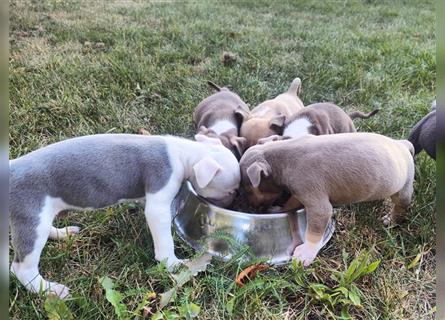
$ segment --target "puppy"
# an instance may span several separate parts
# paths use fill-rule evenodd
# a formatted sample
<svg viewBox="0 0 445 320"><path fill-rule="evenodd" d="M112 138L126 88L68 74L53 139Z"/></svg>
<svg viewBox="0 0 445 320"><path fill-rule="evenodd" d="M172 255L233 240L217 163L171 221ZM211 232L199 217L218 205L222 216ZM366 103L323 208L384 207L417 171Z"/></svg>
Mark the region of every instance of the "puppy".
<svg viewBox="0 0 445 320"><path fill-rule="evenodd" d="M249 202L256 206L263 205L271 205L283 191L289 191L296 207L304 206L307 216L307 228L304 243L295 248L296 243L291 246L290 252L294 249L293 256L307 266L313 261L321 247L321 239L332 213L332 206L367 201L377 200L391 197L394 206L390 214L383 219L386 224L406 212L411 200L413 189L414 168L412 144L406 140L396 140L373 133L342 133L340 134L316 136L306 135L299 138L286 140L254 146L246 151L240 162L242 185ZM291 215L291 230L297 230L295 215Z"/></svg>
<svg viewBox="0 0 445 320"><path fill-rule="evenodd" d="M247 139L247 148L257 144L258 140L276 134L281 135L286 120L303 108L303 104L298 95L301 89L301 82L300 78L295 78L292 83L287 92L279 95L275 99L268 100L255 107L243 122L240 129L240 136L241 136Z"/></svg>
<svg viewBox="0 0 445 320"><path fill-rule="evenodd" d="M146 199L145 216L154 241L155 258L159 261L166 260L167 267L171 267L181 262L175 255L171 227L171 204L184 180L190 180L198 194L221 206L229 206L240 183L240 175L238 163L232 153L221 144L220 140L197 134L195 141L169 136L150 136L123 134L101 134L70 139L47 146L11 161L9 178L10 184L9 197L10 225L12 233L12 244L16 253L10 270L26 288L33 292L52 292L63 298L68 296L69 289L63 285L45 280L40 274L38 266L42 250L48 238L65 240L68 235L78 233L79 227L70 227L59 229L52 226L53 219L63 210L92 210L109 206L125 201Z"/></svg>
<svg viewBox="0 0 445 320"><path fill-rule="evenodd" d="M201 101L195 110L193 116L194 122L198 129L198 133L211 137L220 139L223 145L233 152L239 159L244 151L246 139L238 136L241 123L245 117L249 115L249 109L245 102L236 94L232 92L227 88L218 86L212 82L207 83L218 91L218 92L208 97Z"/></svg>
<svg viewBox="0 0 445 320"><path fill-rule="evenodd" d="M428 155L435 160L436 158L436 101L433 101L431 109L432 111L428 114L416 124L410 133L408 139L413 145L415 150L415 156L424 149Z"/></svg>
<svg viewBox="0 0 445 320"><path fill-rule="evenodd" d="M316 103L307 106L296 113L287 120L283 130L283 135L274 135L266 138L260 139L258 143L261 144L271 141L284 140L282 139L295 138L307 134L320 135L342 133L355 132L357 131L352 120L356 118L368 118L376 114L380 110L377 109L367 114L359 111L355 111L349 114L345 112L339 107L332 103Z"/></svg>

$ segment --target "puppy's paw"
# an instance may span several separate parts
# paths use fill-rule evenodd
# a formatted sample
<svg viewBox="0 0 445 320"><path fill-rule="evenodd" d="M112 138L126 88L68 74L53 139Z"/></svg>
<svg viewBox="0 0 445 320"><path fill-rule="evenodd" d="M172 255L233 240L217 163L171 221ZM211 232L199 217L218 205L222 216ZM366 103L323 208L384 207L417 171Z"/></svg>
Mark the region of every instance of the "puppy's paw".
<svg viewBox="0 0 445 320"><path fill-rule="evenodd" d="M61 299L66 299L70 297L69 290L69 288L61 284L59 284L54 282L51 282L47 283L48 287L46 291L47 296L52 294L57 296Z"/></svg>
<svg viewBox="0 0 445 320"><path fill-rule="evenodd" d="M296 247L293 254L293 258L297 260L297 261L301 261L305 267L310 265L314 260L318 252L318 250L314 247L305 243L303 243L303 244Z"/></svg>
<svg viewBox="0 0 445 320"><path fill-rule="evenodd" d="M62 228L58 228L52 227L49 236L50 239L59 240L65 240L69 238L69 237L79 233L80 232L80 228L76 226L67 226L69 227Z"/></svg>
<svg viewBox="0 0 445 320"><path fill-rule="evenodd" d="M387 227L391 225L392 220L391 218L391 214L386 214L382 219L382 221L384 225L385 226Z"/></svg>
<svg viewBox="0 0 445 320"><path fill-rule="evenodd" d="M387 227L392 226L394 226L398 224L403 223L403 221L405 217L405 212L401 213L392 211L391 213L385 215L382 219L383 224Z"/></svg>
<svg viewBox="0 0 445 320"><path fill-rule="evenodd" d="M66 228L67 234L71 236L79 233L80 231L80 227L76 226L69 226Z"/></svg>
<svg viewBox="0 0 445 320"><path fill-rule="evenodd" d="M174 271L177 267L187 262L185 261L187 260L183 260L176 258L178 257L168 257L166 261L166 266L169 272L170 272Z"/></svg>

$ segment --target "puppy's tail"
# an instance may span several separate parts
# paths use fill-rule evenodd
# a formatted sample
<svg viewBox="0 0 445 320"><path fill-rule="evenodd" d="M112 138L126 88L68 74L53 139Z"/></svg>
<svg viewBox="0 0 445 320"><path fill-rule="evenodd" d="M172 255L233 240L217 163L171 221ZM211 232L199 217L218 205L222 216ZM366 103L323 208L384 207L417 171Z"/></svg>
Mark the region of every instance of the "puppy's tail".
<svg viewBox="0 0 445 320"><path fill-rule="evenodd" d="M218 91L220 91L224 89L220 87L211 81L207 81L207 84L211 87Z"/></svg>
<svg viewBox="0 0 445 320"><path fill-rule="evenodd" d="M287 93L296 95L298 96L301 90L301 83L302 83L301 79L297 77L292 82L287 92Z"/></svg>
<svg viewBox="0 0 445 320"><path fill-rule="evenodd" d="M366 119L371 117L375 115L381 109L376 109L368 113L364 113L360 111L354 111L348 114L349 117L353 120L356 118Z"/></svg>

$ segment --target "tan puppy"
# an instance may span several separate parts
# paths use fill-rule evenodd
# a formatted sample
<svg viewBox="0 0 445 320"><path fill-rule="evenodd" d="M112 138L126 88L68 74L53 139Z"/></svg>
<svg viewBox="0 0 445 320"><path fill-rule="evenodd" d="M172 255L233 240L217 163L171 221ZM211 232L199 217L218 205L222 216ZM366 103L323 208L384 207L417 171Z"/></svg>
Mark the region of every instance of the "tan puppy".
<svg viewBox="0 0 445 320"><path fill-rule="evenodd" d="M376 114L380 110L378 109L366 114L359 111L355 111L349 114L345 112L339 107L332 103L315 103L305 107L289 118L286 122L284 127L282 136L278 135L274 135L266 138L260 139L257 143L262 144L267 142L299 137L306 134L320 135L342 133L355 132L357 131L352 120L356 118L368 118Z"/></svg>
<svg viewBox="0 0 445 320"><path fill-rule="evenodd" d="M304 107L302 102L298 97L301 87L301 78L295 78L292 83L287 92L279 95L275 98L262 103L253 109L248 117L244 118L244 121L241 126L240 131L240 136L247 138L247 148L256 144L257 144L258 140L276 134L282 134L282 130L286 120L298 111Z"/></svg>
<svg viewBox="0 0 445 320"><path fill-rule="evenodd" d="M249 114L249 109L245 102L236 94L231 91L227 88L218 86L212 82L208 81L208 84L217 90L218 92L202 100L194 111L193 118L195 124L198 130L198 134L202 134L220 139L224 146L233 152L235 156L239 159L245 150L246 139L238 136L241 123Z"/></svg>
<svg viewBox="0 0 445 320"><path fill-rule="evenodd" d="M373 133L343 133L323 136L306 135L299 138L258 145L247 150L240 162L242 184L250 202L256 206L271 204L275 201L283 190L289 191L296 206L304 206L307 214L307 228L305 242L294 249L293 256L307 266L314 260L321 246L321 240L327 224L332 215L332 206L367 201L377 200L391 197L394 206L390 214L383 219L386 224L406 212L411 200L413 189L414 167L413 155L414 149L408 140L396 140ZM294 221L290 226L297 228ZM294 215L290 215L295 220Z"/></svg>

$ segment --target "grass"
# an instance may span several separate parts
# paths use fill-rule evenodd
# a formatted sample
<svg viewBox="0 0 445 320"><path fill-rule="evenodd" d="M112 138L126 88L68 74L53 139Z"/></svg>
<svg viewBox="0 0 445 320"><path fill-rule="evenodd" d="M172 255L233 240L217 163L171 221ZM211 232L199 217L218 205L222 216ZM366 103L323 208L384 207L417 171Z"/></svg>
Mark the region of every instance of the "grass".
<svg viewBox="0 0 445 320"><path fill-rule="evenodd" d="M254 5L248 2L151 3L127 1L31 0L13 0L10 4L10 117L9 126L10 156L14 158L49 143L80 135L108 132L135 132L142 127L156 134L193 135L191 113L200 100L211 93L206 80L229 86L252 106L283 91L296 75L303 79L302 101L306 104L319 101L333 101L349 111L356 109L368 111L378 106L381 110L373 119L355 121L360 131L372 131L398 138L406 138L411 127L426 114L435 95L436 64L435 49L435 7L433 1L378 2L374 1L347 1L343 2L299 1L293 4L264 2ZM351 314L358 319L434 319L435 296L435 189L436 163L422 153L416 160L415 194L407 221L386 230L378 220L388 208L381 202L346 206L337 216L337 228L333 238L310 269L302 270L294 266L275 267L259 276L241 290L234 285L235 276L245 264L236 259L226 264L216 261L204 272L182 286L176 299L165 308L165 317L171 317L193 303L200 306L199 319L321 319L334 318L326 310L326 300L316 300L308 286L322 284L333 287L332 270L343 271L362 250L369 251L373 260L382 260L376 271L354 282L362 293L360 306L351 306ZM155 263L151 239L141 210L126 205L87 213L72 213L57 220L59 226L75 224L83 228L80 236L65 242L49 242L42 255L41 268L44 277L69 285L74 297L66 304L76 319L115 319L114 307L107 301L98 279L107 275L112 279L128 310L135 310L148 292L162 293L172 287L174 281L162 265ZM45 298L27 293L16 280L10 279L10 315L12 319L46 319ZM177 254L182 257L191 257L195 253L177 238ZM221 59L225 51L235 53L238 59L225 65ZM158 310L158 300L147 301L147 315ZM333 310L340 317L340 310Z"/></svg>

